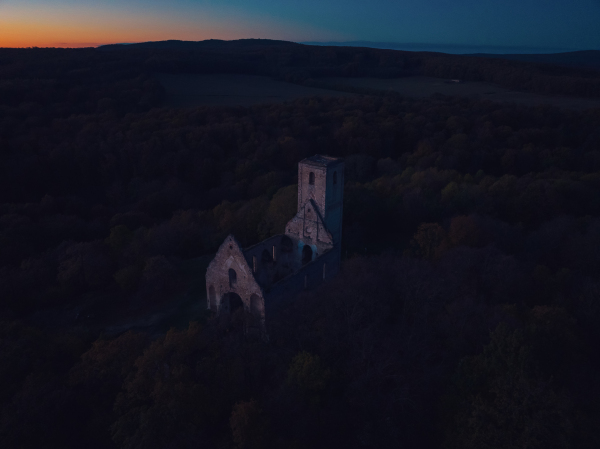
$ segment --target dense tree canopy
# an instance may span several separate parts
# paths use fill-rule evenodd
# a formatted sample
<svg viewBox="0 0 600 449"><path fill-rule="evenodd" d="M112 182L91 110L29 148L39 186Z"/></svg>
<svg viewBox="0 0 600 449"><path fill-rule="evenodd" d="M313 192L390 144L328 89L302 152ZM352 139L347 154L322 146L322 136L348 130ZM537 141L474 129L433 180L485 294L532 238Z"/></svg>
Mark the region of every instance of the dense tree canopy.
<svg viewBox="0 0 600 449"><path fill-rule="evenodd" d="M304 99L280 105L231 108L160 109L162 90L135 60L155 50L140 50L129 63L121 52L34 50L0 51L0 439L9 447L187 448L196 447L562 447L596 447L600 423L598 359L600 308L600 111L569 112L549 107L528 107L438 96L419 101L387 95ZM289 308L269 318L269 344L245 337L240 316L218 318L197 313L198 322L183 321L165 334L141 325L121 326L122 316L149 319L156 311L173 307L182 296L202 301L203 272L189 272L189 262L209 258L230 232L246 247L280 231L296 209L297 161L319 152L346 158L342 273L318 290L300 294ZM324 49L318 51L335 60L354 53L357 71L385 53ZM301 53L292 53L276 67L302 66ZM442 61L431 66L428 58L421 67L450 73ZM261 50L258 56L283 58L283 50ZM166 53L156 52L145 64L159 64Z"/></svg>

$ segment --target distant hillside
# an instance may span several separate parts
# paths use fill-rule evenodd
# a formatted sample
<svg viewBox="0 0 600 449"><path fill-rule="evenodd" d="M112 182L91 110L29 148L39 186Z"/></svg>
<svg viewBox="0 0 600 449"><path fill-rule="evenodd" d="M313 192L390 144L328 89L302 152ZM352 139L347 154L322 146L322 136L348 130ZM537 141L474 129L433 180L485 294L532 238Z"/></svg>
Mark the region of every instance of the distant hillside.
<svg viewBox="0 0 600 449"><path fill-rule="evenodd" d="M446 79L490 82L512 90L542 94L561 95L589 98L600 98L600 73L596 64L600 64L600 52L580 52L546 55L511 55L511 59L499 58L495 55L457 55L442 53L406 51L360 47L307 45L283 41L260 39L243 39L234 41L210 40L197 42L169 41L111 45L96 49L52 51L31 51L11 49L0 50L0 56L6 63L0 69L10 75L17 73L32 79L43 78L39 64L41 59L58 57L65 62L60 66L71 76L86 77L85 73L75 71L74 67L96 67L89 76L98 78L95 82L101 83L104 78L98 75L104 71L119 73L133 73L212 74L222 73L262 75L285 81L318 87L320 78L345 77L394 78L409 76L425 76ZM7 95L11 95L14 86L7 89Z"/></svg>
<svg viewBox="0 0 600 449"><path fill-rule="evenodd" d="M313 42L296 43L287 41L264 39L243 39L230 41L214 39L200 41L189 41L173 40L137 43L131 44L114 44L99 46L98 50L106 51L151 50L182 50L186 51L203 50L248 50L277 47L289 49L293 48L320 47L324 48L333 47L342 47L350 50L359 51L363 49L382 50L389 50L404 53L416 53L433 56L437 53L453 57L467 56L494 59L500 59L530 63L551 64L561 66L600 69L600 50L593 50L553 53L526 54L512 53L477 53L459 54L454 51L457 47L451 45L441 46L434 46L423 44L401 44L360 41L339 43ZM478 47L470 47L474 49Z"/></svg>
<svg viewBox="0 0 600 449"><path fill-rule="evenodd" d="M302 45L291 42L278 40L262 39L244 39L228 41L215 39L200 41L189 41L173 40L148 42L129 44L118 44L104 45L97 48L100 50L129 50L134 49L187 50L228 49L226 50L239 49L244 49L279 46L297 46Z"/></svg>
<svg viewBox="0 0 600 449"><path fill-rule="evenodd" d="M600 50L589 50L585 51L579 51L559 53L549 54L498 54L476 53L469 56L498 59L503 59L517 61L536 63L550 64L571 67L591 68L600 70Z"/></svg>
<svg viewBox="0 0 600 449"><path fill-rule="evenodd" d="M571 50L562 48L527 47L517 46L489 46L475 45L453 44L443 44L388 42L360 41L330 42L305 41L300 43L308 45L327 46L362 47L417 52L424 52L443 53L456 55L487 54L499 55L510 54L546 54L566 52Z"/></svg>

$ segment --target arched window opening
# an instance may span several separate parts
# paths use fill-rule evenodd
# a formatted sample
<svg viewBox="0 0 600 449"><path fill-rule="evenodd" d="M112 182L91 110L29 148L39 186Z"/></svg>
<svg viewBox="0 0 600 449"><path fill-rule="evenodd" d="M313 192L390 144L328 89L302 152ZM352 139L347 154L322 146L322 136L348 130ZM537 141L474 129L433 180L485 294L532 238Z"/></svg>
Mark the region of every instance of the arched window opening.
<svg viewBox="0 0 600 449"><path fill-rule="evenodd" d="M212 286L213 285L209 286L209 309L213 311L217 311L217 306L216 295L214 287Z"/></svg>
<svg viewBox="0 0 600 449"><path fill-rule="evenodd" d="M309 246L311 245L305 245L302 250L302 263L303 265L309 263L312 259L313 252L311 247Z"/></svg>
<svg viewBox="0 0 600 449"><path fill-rule="evenodd" d="M260 297L255 294L252 294L250 298L250 306L251 314L256 317L261 317L262 315L262 302Z"/></svg>
<svg viewBox="0 0 600 449"><path fill-rule="evenodd" d="M293 251L293 242L291 238L285 235L283 237L282 235L280 246L281 244L281 251L284 252L288 252L288 253Z"/></svg>
<svg viewBox="0 0 600 449"><path fill-rule="evenodd" d="M337 172L334 172L333 175L333 185L336 185L337 183Z"/></svg>
<svg viewBox="0 0 600 449"><path fill-rule="evenodd" d="M309 175L309 185L314 185L315 183L315 174L312 172L310 172Z"/></svg>
<svg viewBox="0 0 600 449"><path fill-rule="evenodd" d="M230 268L228 271L229 279L229 284L230 288L232 288L236 285L237 281L237 274L235 270Z"/></svg>
<svg viewBox="0 0 600 449"><path fill-rule="evenodd" d="M273 260L271 255L267 249L264 249L261 254L261 263L263 264L267 264L272 262Z"/></svg>

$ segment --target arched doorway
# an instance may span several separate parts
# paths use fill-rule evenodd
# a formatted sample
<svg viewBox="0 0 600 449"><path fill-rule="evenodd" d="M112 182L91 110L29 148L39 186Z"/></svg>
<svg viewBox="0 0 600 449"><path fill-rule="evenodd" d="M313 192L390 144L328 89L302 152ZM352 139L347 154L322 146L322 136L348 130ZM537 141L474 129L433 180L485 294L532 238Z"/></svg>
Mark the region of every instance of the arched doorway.
<svg viewBox="0 0 600 449"><path fill-rule="evenodd" d="M304 265L310 262L312 259L313 252L311 247L309 246L311 245L304 245L303 249L302 250L302 264Z"/></svg>
<svg viewBox="0 0 600 449"><path fill-rule="evenodd" d="M233 314L240 309L243 309L243 302L240 296L233 292L231 292L224 295L221 302L221 311L226 313Z"/></svg>

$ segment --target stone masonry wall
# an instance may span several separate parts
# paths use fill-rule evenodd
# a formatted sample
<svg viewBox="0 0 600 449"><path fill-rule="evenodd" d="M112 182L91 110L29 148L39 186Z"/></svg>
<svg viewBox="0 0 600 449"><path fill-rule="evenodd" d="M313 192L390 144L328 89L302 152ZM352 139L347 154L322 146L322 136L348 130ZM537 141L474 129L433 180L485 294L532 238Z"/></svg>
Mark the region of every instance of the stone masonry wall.
<svg viewBox="0 0 600 449"><path fill-rule="evenodd" d="M266 315L270 315L281 308L287 306L296 294L304 290L309 290L314 288L337 274L340 268L340 254L336 248L322 255L304 266L296 273L282 280L273 286L271 290L265 293L265 311Z"/></svg>
<svg viewBox="0 0 600 449"><path fill-rule="evenodd" d="M248 265L250 266L259 285L264 288L269 288L272 284L296 271L301 265L294 251L295 242L292 239L283 235L276 235L265 240L251 247L244 250L244 255Z"/></svg>
<svg viewBox="0 0 600 449"><path fill-rule="evenodd" d="M286 235L296 240L301 240L305 243L317 248L319 254L331 249L333 245L333 240L331 235L326 228L323 221L320 213L315 203L311 200L305 204L298 212L294 218L286 225Z"/></svg>
<svg viewBox="0 0 600 449"><path fill-rule="evenodd" d="M224 301L227 294L232 293L238 295L241 299L245 310L264 318L264 304L263 291L255 279L243 253L238 243L233 236L228 236L220 247L214 259L209 265L206 275L207 287L207 305L209 309L219 312L224 307L229 307ZM233 280L229 270L235 272L235 280Z"/></svg>
<svg viewBox="0 0 600 449"><path fill-rule="evenodd" d="M327 171L326 167L322 167L301 163L299 164L298 183L298 211L302 210L305 203L311 199L314 200L322 216L325 216L326 212L326 197L327 175ZM314 173L314 184L310 184L310 174Z"/></svg>

